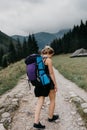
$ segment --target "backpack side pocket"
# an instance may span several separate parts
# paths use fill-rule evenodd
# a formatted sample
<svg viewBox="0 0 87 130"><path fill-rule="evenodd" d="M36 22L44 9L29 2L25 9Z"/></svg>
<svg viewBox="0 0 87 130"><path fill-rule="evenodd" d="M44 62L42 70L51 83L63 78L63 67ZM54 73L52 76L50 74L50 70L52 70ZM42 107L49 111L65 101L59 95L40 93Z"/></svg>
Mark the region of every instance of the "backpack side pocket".
<svg viewBox="0 0 87 130"><path fill-rule="evenodd" d="M43 85L43 86L49 84L50 84L50 78L46 75L48 74L43 74L41 77L41 81Z"/></svg>

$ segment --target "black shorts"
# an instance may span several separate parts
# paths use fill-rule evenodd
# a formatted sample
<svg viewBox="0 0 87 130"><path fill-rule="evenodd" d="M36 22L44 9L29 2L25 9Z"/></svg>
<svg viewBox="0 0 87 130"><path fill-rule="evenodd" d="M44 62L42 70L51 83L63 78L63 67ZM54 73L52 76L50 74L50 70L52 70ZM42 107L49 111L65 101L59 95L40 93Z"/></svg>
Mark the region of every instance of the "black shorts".
<svg viewBox="0 0 87 130"><path fill-rule="evenodd" d="M35 87L34 92L36 97L38 97L42 96L47 97L49 94L50 90L54 89L54 85L52 81L52 79L50 83L50 84L44 86L40 83L38 82L34 83L36 82L32 83Z"/></svg>

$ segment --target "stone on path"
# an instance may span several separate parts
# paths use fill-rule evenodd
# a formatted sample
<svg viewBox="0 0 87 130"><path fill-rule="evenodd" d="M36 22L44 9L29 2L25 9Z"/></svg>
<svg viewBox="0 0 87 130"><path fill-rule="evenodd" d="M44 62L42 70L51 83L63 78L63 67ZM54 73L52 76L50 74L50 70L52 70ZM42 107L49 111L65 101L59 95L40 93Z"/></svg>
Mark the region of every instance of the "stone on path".
<svg viewBox="0 0 87 130"><path fill-rule="evenodd" d="M3 125L4 124L0 124L0 130L6 130Z"/></svg>
<svg viewBox="0 0 87 130"><path fill-rule="evenodd" d="M86 108L87 110L87 103L82 103L81 106L84 110Z"/></svg>
<svg viewBox="0 0 87 130"><path fill-rule="evenodd" d="M84 109L83 111L86 115L87 113L87 109Z"/></svg>

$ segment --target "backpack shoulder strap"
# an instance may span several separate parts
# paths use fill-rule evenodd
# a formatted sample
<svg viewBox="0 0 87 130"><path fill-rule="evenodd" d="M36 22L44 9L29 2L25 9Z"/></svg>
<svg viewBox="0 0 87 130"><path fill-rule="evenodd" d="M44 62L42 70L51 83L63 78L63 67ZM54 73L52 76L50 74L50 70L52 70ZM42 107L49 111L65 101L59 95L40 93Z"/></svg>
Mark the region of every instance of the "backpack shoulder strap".
<svg viewBox="0 0 87 130"><path fill-rule="evenodd" d="M48 57L43 57L43 62L45 63Z"/></svg>

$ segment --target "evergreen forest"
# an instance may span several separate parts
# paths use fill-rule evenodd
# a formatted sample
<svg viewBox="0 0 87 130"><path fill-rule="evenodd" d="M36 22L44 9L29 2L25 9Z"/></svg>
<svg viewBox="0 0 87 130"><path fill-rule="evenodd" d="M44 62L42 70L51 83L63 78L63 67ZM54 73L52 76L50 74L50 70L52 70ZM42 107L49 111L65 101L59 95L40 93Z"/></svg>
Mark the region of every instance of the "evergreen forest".
<svg viewBox="0 0 87 130"><path fill-rule="evenodd" d="M17 43L15 44L13 44L13 40L11 39L10 38L10 42L7 49L5 51L1 46L0 49L0 66L3 67L3 68L8 66L8 65L17 61L19 61L24 58L25 58L29 55L33 53L38 53L39 46L38 48L37 41L35 39L34 34L30 35L29 36L27 42L25 38L24 39L23 44L21 44L19 38L17 39Z"/></svg>
<svg viewBox="0 0 87 130"><path fill-rule="evenodd" d="M63 34L65 35L60 39L61 38L57 39L54 39L52 43L51 42L51 47L55 50L55 54L59 54L63 53L67 54L68 53L72 53L76 50L82 48L87 49L87 20L84 24L82 20L81 19L81 22L79 26L78 25L76 26L74 25L73 29L68 32L67 34Z"/></svg>

